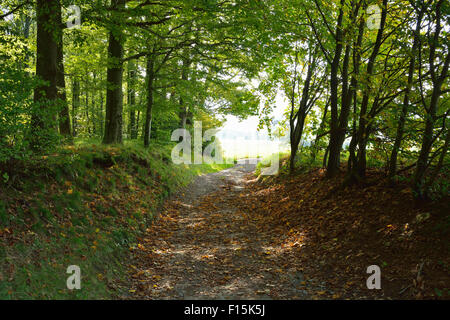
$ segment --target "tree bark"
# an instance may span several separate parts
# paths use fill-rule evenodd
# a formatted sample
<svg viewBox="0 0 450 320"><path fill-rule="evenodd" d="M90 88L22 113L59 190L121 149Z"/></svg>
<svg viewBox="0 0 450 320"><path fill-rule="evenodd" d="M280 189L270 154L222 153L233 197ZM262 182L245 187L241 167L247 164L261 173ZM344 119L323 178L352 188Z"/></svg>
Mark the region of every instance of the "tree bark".
<svg viewBox="0 0 450 320"><path fill-rule="evenodd" d="M324 130L326 122L326 118L328 111L329 104L329 100L328 100L324 108L324 113L323 111L321 122L316 136L311 150L311 155L312 161L314 164L317 154L318 148L318 144L320 139L322 135L322 131Z"/></svg>
<svg viewBox="0 0 450 320"><path fill-rule="evenodd" d="M97 132L97 125L96 127L97 115L98 111L97 111L95 106L96 104L96 80L96 74L94 71L93 76L93 80L94 84L92 89L91 102L92 110L91 114L92 130L94 136L96 136Z"/></svg>
<svg viewBox="0 0 450 320"><path fill-rule="evenodd" d="M338 18L336 28L335 43L336 43L334 56L331 64L330 77L330 109L331 113L330 132L330 139L328 149L329 148L327 170L327 177L330 178L336 176L339 171L339 161L341 148L339 145L340 135L339 131L338 106L338 79L339 65L343 47L342 40L343 12L344 0L341 0Z"/></svg>
<svg viewBox="0 0 450 320"><path fill-rule="evenodd" d="M373 74L376 60L382 43L382 39L387 15L387 0L383 0L381 16L380 28L378 29L376 41L367 65L366 74L368 84L366 89L364 90L363 97L361 104L359 119L359 124L357 134L358 149L356 166L352 168L351 176L354 183L364 178L366 170L366 149L369 133L368 127L369 127L367 110L370 96L370 81Z"/></svg>
<svg viewBox="0 0 450 320"><path fill-rule="evenodd" d="M147 78L146 82L147 86L147 99L146 114L144 132L144 146L149 148L150 142L151 129L152 119L153 99L154 99L153 95L154 69L154 56L148 56L146 70Z"/></svg>
<svg viewBox="0 0 450 320"><path fill-rule="evenodd" d="M72 81L72 126L73 134L72 132L73 137L77 137L77 128L78 130L77 123L77 112L79 108L80 104L80 83L77 79L73 78Z"/></svg>
<svg viewBox="0 0 450 320"><path fill-rule="evenodd" d="M30 141L32 148L36 150L41 149L43 141L39 134L39 131L53 130L55 117L51 113L49 109L56 101L58 97L57 92L57 40L54 36L53 31L59 27L57 23L57 18L53 13L58 10L59 0L36 0L36 7L37 32L36 47L36 77L47 82L35 88L34 93L34 102L38 105L37 109L33 112L31 120L32 134Z"/></svg>
<svg viewBox="0 0 450 320"><path fill-rule="evenodd" d="M131 61L129 61L128 66L128 82L127 87L128 91L127 100L129 111L129 133L131 139L137 139L136 117L135 104L136 96L135 92L136 76L135 64Z"/></svg>
<svg viewBox="0 0 450 320"><path fill-rule="evenodd" d="M291 148L290 165L290 172L293 173L295 169L295 160L299 145L303 132L305 120L308 113L310 109L309 101L310 89L312 76L315 68L315 57L310 56L307 73L305 81L303 85L301 101L300 102L299 109L295 113L295 86L297 75L296 70L295 70L293 82L293 90L291 98L290 126L290 144ZM314 53L310 51L310 54L313 55Z"/></svg>
<svg viewBox="0 0 450 320"><path fill-rule="evenodd" d="M99 90L100 100L100 110L99 119L100 125L99 123L100 136L103 136L104 132L104 116L103 109L104 101L103 90L101 89ZM100 82L102 82L102 78L100 74Z"/></svg>
<svg viewBox="0 0 450 320"><path fill-rule="evenodd" d="M122 85L123 77L123 32L116 30L110 30L109 34L108 55L107 82L106 107L105 127L103 143L106 144L122 143L123 99ZM125 0L112 0L112 8L120 10L124 9L125 5Z"/></svg>
<svg viewBox="0 0 450 320"><path fill-rule="evenodd" d="M416 27L413 33L413 44L411 52L411 56L408 71L408 78L404 96L402 108L398 124L395 141L393 147L390 158L389 163L388 177L390 181L396 174L398 153L403 139L404 129L407 114L409 106L409 99L414 75L416 54L417 48L419 44L420 39L419 37L423 14L423 9L422 7L418 13L416 23Z"/></svg>
<svg viewBox="0 0 450 320"><path fill-rule="evenodd" d="M443 84L446 79L450 61L450 54L448 51L442 68L440 74L437 74L439 68L435 68L435 54L438 43L440 33L442 29L441 22L441 13L443 0L438 2L436 9L436 28L432 39L430 39L430 51L429 56L430 68L430 72L433 85L433 89L429 107L425 107L426 114L425 129L422 140L421 148L417 162L413 185L415 192L419 198L426 197L427 191L423 187L424 178L428 164L429 154L431 150L434 139L433 138L433 131L436 118L438 103L441 93L441 89Z"/></svg>
<svg viewBox="0 0 450 320"><path fill-rule="evenodd" d="M349 103L353 102L353 113L352 134L352 138L349 145L349 157L347 165L347 179L351 179L352 168L356 165L356 159L357 133L357 103L358 77L360 68L361 58L361 46L364 32L365 22L362 18L359 26L358 37L353 49L353 72L350 83L350 90L349 94L353 96L353 99Z"/></svg>
<svg viewBox="0 0 450 320"><path fill-rule="evenodd" d="M180 109L179 113L180 123L180 128L185 128L187 123L188 112L189 110L188 106L184 105L184 101L182 97L181 96L179 101ZM189 59L190 58L185 57L182 61L182 70L181 79L184 84L188 79L188 73L189 67L191 63Z"/></svg>
<svg viewBox="0 0 450 320"><path fill-rule="evenodd" d="M90 126L89 124L91 120L90 121L89 104L89 89L90 89L88 77L86 77L85 84L85 106L86 124L87 129L89 137L91 136L91 131Z"/></svg>
<svg viewBox="0 0 450 320"><path fill-rule="evenodd" d="M433 172L427 182L425 187L425 191L429 189L436 179L443 166L445 157L449 148L450 140L450 131L448 128L447 131L444 144L442 148L440 156L437 164Z"/></svg>
<svg viewBox="0 0 450 320"><path fill-rule="evenodd" d="M61 27L57 32L57 76L58 95L59 103L61 104L59 114L59 128L60 134L64 137L70 142L72 141L71 129L69 107L67 102L66 91L66 87L64 71L63 52L63 31ZM61 9L60 0L57 0L57 11L53 14L55 14L58 25L62 25Z"/></svg>

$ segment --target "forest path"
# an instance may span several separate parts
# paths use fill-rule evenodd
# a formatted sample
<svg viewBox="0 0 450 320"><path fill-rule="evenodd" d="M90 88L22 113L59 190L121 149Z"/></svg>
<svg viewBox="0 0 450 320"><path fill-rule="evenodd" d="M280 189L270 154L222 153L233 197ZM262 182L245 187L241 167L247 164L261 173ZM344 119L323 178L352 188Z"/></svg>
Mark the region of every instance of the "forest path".
<svg viewBox="0 0 450 320"><path fill-rule="evenodd" d="M245 196L245 185L256 165L246 164L239 164L234 167L223 171L198 177L184 192L167 201L159 217L145 235L134 254L131 271L133 280L130 298L135 299L294 299L309 299L310 280L306 279L300 267L285 249L274 245L279 235L265 231L248 213L239 209L237 198Z"/></svg>

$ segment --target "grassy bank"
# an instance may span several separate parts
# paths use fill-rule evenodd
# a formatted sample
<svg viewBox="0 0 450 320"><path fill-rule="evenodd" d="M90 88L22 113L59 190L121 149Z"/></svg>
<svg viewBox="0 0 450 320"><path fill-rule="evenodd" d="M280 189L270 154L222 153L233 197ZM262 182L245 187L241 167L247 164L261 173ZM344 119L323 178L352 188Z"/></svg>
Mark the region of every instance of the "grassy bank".
<svg viewBox="0 0 450 320"><path fill-rule="evenodd" d="M170 149L156 146L148 150L132 145L109 147L83 144L72 147L66 147L53 154L23 161L16 161L5 164L1 167L0 198L0 299L104 299L113 298L125 290L121 285L124 274L122 263L128 256L141 232L151 224L158 207L163 199L190 182L197 175L224 169L227 165L173 165L170 156ZM78 265L81 270L81 290L67 290L66 281L69 276L66 272L68 265Z"/></svg>

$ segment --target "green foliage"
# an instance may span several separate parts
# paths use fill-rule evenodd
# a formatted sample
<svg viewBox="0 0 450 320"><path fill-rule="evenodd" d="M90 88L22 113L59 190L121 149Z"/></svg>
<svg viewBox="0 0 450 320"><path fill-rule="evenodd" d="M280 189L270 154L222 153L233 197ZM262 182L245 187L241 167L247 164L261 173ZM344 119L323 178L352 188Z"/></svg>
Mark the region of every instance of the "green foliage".
<svg viewBox="0 0 450 320"><path fill-rule="evenodd" d="M25 44L16 38L0 33L0 137L0 163L12 158L26 158L29 154L28 144L25 138L29 129L29 116L33 107L31 92L32 89L37 83L24 68L26 66L25 59L26 55L25 48Z"/></svg>

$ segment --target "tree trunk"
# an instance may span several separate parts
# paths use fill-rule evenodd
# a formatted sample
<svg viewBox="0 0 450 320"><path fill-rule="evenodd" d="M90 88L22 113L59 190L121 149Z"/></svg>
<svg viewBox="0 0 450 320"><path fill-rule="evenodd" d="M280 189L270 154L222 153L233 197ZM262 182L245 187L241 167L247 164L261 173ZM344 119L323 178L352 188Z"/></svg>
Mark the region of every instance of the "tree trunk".
<svg viewBox="0 0 450 320"><path fill-rule="evenodd" d="M100 125L99 123L100 136L103 136L104 120L103 107L104 103L103 90L101 89L99 90L100 100L100 110L99 119ZM100 75L100 82L102 82L102 78Z"/></svg>
<svg viewBox="0 0 450 320"><path fill-rule="evenodd" d="M315 57L310 56L307 73L305 81L303 85L302 94L299 109L295 113L295 88L297 75L296 68L295 69L294 77L293 82L293 90L291 98L290 128L290 144L291 148L290 165L290 172L293 173L295 169L295 160L299 145L302 137L304 126L305 120L310 108L310 104L307 102L313 102L309 100L311 81L312 77L315 67ZM316 53L310 52L310 55L314 55Z"/></svg>
<svg viewBox="0 0 450 320"><path fill-rule="evenodd" d="M122 130L123 94L122 90L123 70L123 32L116 30L111 30L109 33L108 56L107 81L106 107L105 128L103 140L104 144L122 143ZM125 9L125 0L112 0L112 8L119 10Z"/></svg>
<svg viewBox="0 0 450 320"><path fill-rule="evenodd" d="M450 140L450 131L448 128L446 135L444 144L442 148L440 156L437 164L431 176L427 182L425 187L424 189L428 191L428 190L432 185L436 179L443 166L445 157L449 148Z"/></svg>
<svg viewBox="0 0 450 320"><path fill-rule="evenodd" d="M147 77L147 103L145 123L144 132L144 146L147 147L150 145L150 141L151 127L152 120L153 98L153 93L154 71L154 56L148 56L147 61L146 71Z"/></svg>
<svg viewBox="0 0 450 320"><path fill-rule="evenodd" d="M182 97L181 96L179 101L180 109L179 113L180 123L180 128L185 128L187 123L188 112L189 110L188 106L184 105L184 101ZM183 83L187 81L188 79L188 73L189 67L191 63L189 59L189 58L184 57L182 61L182 72L181 79Z"/></svg>
<svg viewBox="0 0 450 320"><path fill-rule="evenodd" d="M311 155L312 161L314 164L317 154L318 144L322 134L323 129L324 130L326 122L326 117L328 112L329 100L328 100L324 108L324 110L317 134L314 140L314 142L311 151Z"/></svg>
<svg viewBox="0 0 450 320"><path fill-rule="evenodd" d="M139 134L139 130L140 116L140 112L141 114L140 110L137 111L136 122L136 136L137 138Z"/></svg>
<svg viewBox="0 0 450 320"><path fill-rule="evenodd" d="M38 131L45 131L53 129L55 117L49 109L56 101L58 97L57 92L57 42L53 34L54 30L59 27L56 15L54 14L59 4L59 0L36 0L36 7L37 33L36 47L36 77L47 82L34 89L34 102L39 105L37 110L34 110L31 120L31 125L33 132L30 140L32 148L36 150L40 149L44 142Z"/></svg>
<svg viewBox="0 0 450 320"><path fill-rule="evenodd" d="M94 136L96 136L97 132L96 120L97 120L97 111L95 106L96 104L95 97L96 99L96 75L94 71L93 76L93 85L91 99L92 112L91 113L92 131Z"/></svg>
<svg viewBox="0 0 450 320"><path fill-rule="evenodd" d="M77 110L79 109L80 103L80 84L78 80L74 78L72 81L72 123L73 137L77 137Z"/></svg>
<svg viewBox="0 0 450 320"><path fill-rule="evenodd" d="M426 117L425 131L424 131L421 148L417 162L415 175L414 178L414 188L417 193L419 198L425 196L426 191L422 187L426 169L428 165L429 153L430 153L433 141L433 132L435 120L436 116L437 104L440 94L442 82L433 88L433 92L430 104L429 112Z"/></svg>
<svg viewBox="0 0 450 320"><path fill-rule="evenodd" d="M63 52L63 31L61 27L57 34L57 79L58 93L59 103L61 104L59 114L59 128L60 134L64 137L70 142L72 141L71 128L69 111L69 107L67 102L66 91L66 87L64 71ZM61 7L59 0L58 1L57 11L54 13L58 24L62 26Z"/></svg>
<svg viewBox="0 0 450 320"><path fill-rule="evenodd" d="M345 1L341 0L336 29L336 42L334 57L331 64L330 77L330 108L331 112L330 135L327 170L327 177L330 178L334 177L339 171L339 161L341 148L339 144L340 136L339 130L338 107L338 86L339 82L338 79L339 65L343 47L342 40L343 8Z"/></svg>
<svg viewBox="0 0 450 320"><path fill-rule="evenodd" d="M356 164L356 159L357 135L357 103L358 77L360 68L361 58L361 46L364 32L365 22L362 18L359 26L358 37L353 49L353 72L350 83L350 90L349 94L353 96L353 99L349 103L353 102L353 110L352 137L349 146L349 156L347 166L347 179L352 180L351 175L353 166L357 165Z"/></svg>
<svg viewBox="0 0 450 320"><path fill-rule="evenodd" d="M128 64L128 82L127 86L128 92L127 99L129 111L129 133L131 139L137 139L136 117L135 104L136 96L135 92L136 74L135 65L131 60Z"/></svg>
<svg viewBox="0 0 450 320"><path fill-rule="evenodd" d="M413 185L414 190L419 198L426 197L427 190L424 190L423 186L424 178L428 164L429 154L431 150L434 139L433 138L433 131L436 118L436 114L442 86L447 77L450 60L450 55L448 51L442 68L440 74L437 74L439 67L435 68L435 54L438 43L439 36L442 29L441 23L441 13L443 0L438 2L436 9L436 29L432 39L430 39L430 51L429 56L430 68L430 72L433 85L433 89L429 107L425 107L426 115L425 131L423 135L421 148L417 162Z"/></svg>
<svg viewBox="0 0 450 320"><path fill-rule="evenodd" d="M387 0L383 0L380 27L377 33L377 37L370 57L367 66L366 74L367 80L367 88L364 90L363 97L361 104L359 119L359 125L357 133L358 150L356 164L352 169L350 182L355 182L359 181L365 177L366 167L366 148L369 136L368 123L369 125L367 109L369 105L371 77L374 71L375 64L382 42L382 40L387 13Z"/></svg>
<svg viewBox="0 0 450 320"><path fill-rule="evenodd" d="M291 126L291 130L294 130L294 133L290 141L291 154L290 159L290 173L293 173L295 169L295 163L296 155L298 151L298 148L300 143L304 125L305 117L302 116L304 115L300 115L298 120L294 127Z"/></svg>
<svg viewBox="0 0 450 320"><path fill-rule="evenodd" d="M85 87L85 109L86 121L87 119L86 125L89 137L91 136L91 131L89 123L90 123L89 108L89 89L88 78L86 78Z"/></svg>
<svg viewBox="0 0 450 320"><path fill-rule="evenodd" d="M409 98L414 76L416 54L416 50L420 40L419 36L423 14L423 10L422 7L418 13L416 24L416 28L414 32L413 39L413 44L411 52L411 56L408 71L408 77L407 84L405 90L404 98L401 113L399 119L396 136L389 163L388 177L390 181L396 175L397 166L397 162L398 154L401 144L403 137L406 118L409 106Z"/></svg>

